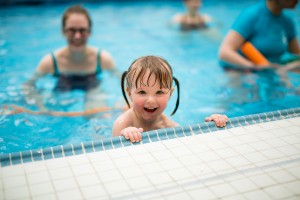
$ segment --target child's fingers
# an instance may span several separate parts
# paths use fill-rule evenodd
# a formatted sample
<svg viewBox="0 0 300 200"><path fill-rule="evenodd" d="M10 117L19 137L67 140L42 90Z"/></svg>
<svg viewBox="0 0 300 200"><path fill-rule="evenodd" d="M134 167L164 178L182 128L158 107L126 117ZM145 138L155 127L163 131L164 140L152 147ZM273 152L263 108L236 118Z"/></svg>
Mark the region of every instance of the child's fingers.
<svg viewBox="0 0 300 200"><path fill-rule="evenodd" d="M128 139L132 142L137 142L141 141L142 137L141 131L142 133L143 129L141 128L138 129L134 127L130 127L128 128L127 128L121 132L121 136L122 135L126 138L124 139Z"/></svg>

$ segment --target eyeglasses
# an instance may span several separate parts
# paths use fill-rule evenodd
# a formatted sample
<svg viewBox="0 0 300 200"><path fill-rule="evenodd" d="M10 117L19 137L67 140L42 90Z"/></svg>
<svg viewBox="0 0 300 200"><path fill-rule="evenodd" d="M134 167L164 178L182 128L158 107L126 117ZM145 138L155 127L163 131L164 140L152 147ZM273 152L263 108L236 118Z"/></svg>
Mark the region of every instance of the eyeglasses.
<svg viewBox="0 0 300 200"><path fill-rule="evenodd" d="M72 28L66 28L68 29L64 29L64 32L71 35L75 35L76 33L77 32L78 32L82 35L88 35L86 34L90 33L90 29L88 28L78 28L80 29Z"/></svg>

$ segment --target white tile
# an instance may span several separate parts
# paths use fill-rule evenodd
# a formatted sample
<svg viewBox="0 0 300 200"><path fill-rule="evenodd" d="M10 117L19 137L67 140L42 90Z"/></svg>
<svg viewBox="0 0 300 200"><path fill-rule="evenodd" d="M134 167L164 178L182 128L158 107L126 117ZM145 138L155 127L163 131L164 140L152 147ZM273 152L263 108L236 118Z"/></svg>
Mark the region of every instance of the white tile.
<svg viewBox="0 0 300 200"><path fill-rule="evenodd" d="M107 191L110 195L124 192L129 191L130 189L128 185L124 180L119 180L121 181L117 181L106 183L104 184L104 188L105 187Z"/></svg>
<svg viewBox="0 0 300 200"><path fill-rule="evenodd" d="M29 185L32 196L36 196L40 195L49 194L53 193L54 191L53 187L51 183L38 183L40 184Z"/></svg>
<svg viewBox="0 0 300 200"><path fill-rule="evenodd" d="M132 166L130 167L124 168L120 168L119 170L122 175L125 179L133 177L140 176L143 174L142 170L137 166Z"/></svg>
<svg viewBox="0 0 300 200"><path fill-rule="evenodd" d="M143 155L141 154L134 156L133 157L133 158L138 165L143 165L149 163L155 162L155 160L153 156L154 155L152 155L149 153Z"/></svg>
<svg viewBox="0 0 300 200"><path fill-rule="evenodd" d="M286 188L290 191L297 195L300 195L300 189L299 191L300 185L300 180L296 180L298 181L291 182L284 184L285 188Z"/></svg>
<svg viewBox="0 0 300 200"><path fill-rule="evenodd" d="M257 191L253 191L243 194L248 200L271 200L274 199L267 194L267 193L260 190L255 190Z"/></svg>
<svg viewBox="0 0 300 200"><path fill-rule="evenodd" d="M189 178L193 177L193 174L188 170L185 168L179 168L181 169L169 170L168 172L170 175L174 180L180 180Z"/></svg>
<svg viewBox="0 0 300 200"><path fill-rule="evenodd" d="M217 195L217 196L221 198L221 197L225 197L230 195L237 194L237 193L233 187L226 183L223 184L215 185L214 186L210 188L213 193Z"/></svg>
<svg viewBox="0 0 300 200"><path fill-rule="evenodd" d="M245 157L239 156L234 156L236 157L226 158L226 162L227 162L233 167L237 168L237 169L243 166L251 166L251 162L244 158Z"/></svg>
<svg viewBox="0 0 300 200"><path fill-rule="evenodd" d="M35 196L31 199L34 200L57 200L56 196L54 195L56 194L47 194L45 195Z"/></svg>
<svg viewBox="0 0 300 200"><path fill-rule="evenodd" d="M286 199L288 197L293 195L293 193L289 191L284 187L281 185L275 185L277 186L272 186L265 188L264 187L264 191L268 193L273 199Z"/></svg>
<svg viewBox="0 0 300 200"><path fill-rule="evenodd" d="M51 170L50 172L50 176L51 176L53 180L58 179L73 177L73 174L71 169L69 168L58 168L60 169Z"/></svg>
<svg viewBox="0 0 300 200"><path fill-rule="evenodd" d="M253 182L248 179L238 179L240 180L236 180L230 181L230 183L235 189L241 193L243 193L254 190L258 189L258 188Z"/></svg>
<svg viewBox="0 0 300 200"><path fill-rule="evenodd" d="M186 156L186 155L190 155L193 153L185 146L179 146L181 147L172 148L168 150L171 151L175 157Z"/></svg>
<svg viewBox="0 0 300 200"><path fill-rule="evenodd" d="M152 185L148 179L144 176L140 176L138 177L130 178L126 179L126 181L132 189L134 191L144 188L144 189L151 188Z"/></svg>
<svg viewBox="0 0 300 200"><path fill-rule="evenodd" d="M3 178L4 177L10 177L19 175L23 175L25 174L24 165L20 164L21 165L15 165L7 167L5 167L1 168Z"/></svg>
<svg viewBox="0 0 300 200"><path fill-rule="evenodd" d="M287 170L287 171L299 179L300 179L300 167L298 164L298 166L288 169Z"/></svg>
<svg viewBox="0 0 300 200"><path fill-rule="evenodd" d="M125 150L132 156L143 154L150 152L148 150L148 149L144 147L146 145L136 145L132 146L129 146L123 149Z"/></svg>
<svg viewBox="0 0 300 200"><path fill-rule="evenodd" d="M130 157L126 156L126 157L117 158L113 159L113 161L118 169L119 168L120 168L132 166L136 165L136 163L134 159Z"/></svg>
<svg viewBox="0 0 300 200"><path fill-rule="evenodd" d="M290 136L282 137L281 139L289 144L299 144L300 142L300 137L298 137L295 135L288 135Z"/></svg>
<svg viewBox="0 0 300 200"><path fill-rule="evenodd" d="M95 162L100 162L110 160L110 158L107 153L106 151L100 151L102 152L98 152L90 153L86 154L87 156L90 161L90 162L94 163Z"/></svg>
<svg viewBox="0 0 300 200"><path fill-rule="evenodd" d="M60 158L46 160L44 161L47 166L49 170L53 170L63 168L65 168L69 166L67 159L64 157Z"/></svg>
<svg viewBox="0 0 300 200"><path fill-rule="evenodd" d="M188 166L197 164L201 164L202 162L202 161L198 156L194 155L188 155L186 156L178 157L177 159L186 166Z"/></svg>
<svg viewBox="0 0 300 200"><path fill-rule="evenodd" d="M50 181L50 177L48 173L48 171L40 171L36 173L33 173L27 174L27 179L29 184L32 185L30 184L35 184L39 183L48 182Z"/></svg>
<svg viewBox="0 0 300 200"><path fill-rule="evenodd" d="M289 145L280 138L274 138L272 139L268 139L264 141L269 144L273 147L277 148L287 146L285 145Z"/></svg>
<svg viewBox="0 0 300 200"><path fill-rule="evenodd" d="M167 148L166 147L162 142L158 141L159 142L148 143L145 145L144 146L145 150L146 148L148 152L163 151Z"/></svg>
<svg viewBox="0 0 300 200"><path fill-rule="evenodd" d="M161 166L166 170L169 170L181 168L183 167L183 164L178 161L178 160L174 158L175 159L171 159L160 161Z"/></svg>
<svg viewBox="0 0 300 200"><path fill-rule="evenodd" d="M153 162L155 163L151 163L140 165L141 170L146 174L155 173L163 171L165 169L157 162Z"/></svg>
<svg viewBox="0 0 300 200"><path fill-rule="evenodd" d="M221 159L220 156L219 156L214 152L208 152L204 154L200 154L198 155L201 160L205 162L220 160Z"/></svg>
<svg viewBox="0 0 300 200"><path fill-rule="evenodd" d="M257 163L267 160L267 157L259 152L252 152L254 153L245 154L244 157L248 160L253 163Z"/></svg>
<svg viewBox="0 0 300 200"><path fill-rule="evenodd" d="M270 131L272 135L273 134L275 136L279 138L280 136L280 138L290 136L288 135L292 135L290 133L283 128L280 129L280 128L276 129Z"/></svg>
<svg viewBox="0 0 300 200"><path fill-rule="evenodd" d="M257 151L261 151L271 149L272 147L272 146L263 141L258 141L260 142L255 142L248 144Z"/></svg>
<svg viewBox="0 0 300 200"><path fill-rule="evenodd" d="M98 177L99 175L100 179L104 184L108 182L120 180L123 180L123 176L121 174L118 170L109 170L111 171L98 172Z"/></svg>
<svg viewBox="0 0 300 200"><path fill-rule="evenodd" d="M69 199L72 200L70 199L75 200L82 200L84 199L80 191L78 190L80 189L73 189L71 190L61 191L57 193L58 197L59 200L65 200Z"/></svg>
<svg viewBox="0 0 300 200"><path fill-rule="evenodd" d="M211 151L209 147L204 143L200 143L200 144L193 145L189 145L188 147L194 154L207 152Z"/></svg>
<svg viewBox="0 0 300 200"><path fill-rule="evenodd" d="M257 128L253 125L249 125L251 126L238 127L230 129L229 128L229 132L235 135L239 135L243 134L247 132L247 130L249 130L253 128Z"/></svg>
<svg viewBox="0 0 300 200"><path fill-rule="evenodd" d="M111 159L115 159L124 157L128 157L129 155L129 153L123 148L118 148L116 149L111 150L107 151L106 151L108 155Z"/></svg>
<svg viewBox="0 0 300 200"><path fill-rule="evenodd" d="M288 127L294 125L292 123L286 120L277 120L279 121L275 121L272 123L276 126L281 127Z"/></svg>
<svg viewBox="0 0 300 200"><path fill-rule="evenodd" d="M247 132L262 132L264 129L260 126L257 125L259 124L254 124L252 125L245 126L243 127L246 131L247 129Z"/></svg>
<svg viewBox="0 0 300 200"><path fill-rule="evenodd" d="M90 174L81 176L76 176L76 179L80 187L84 187L92 185L100 184L100 182L97 176L93 173L94 174Z"/></svg>
<svg viewBox="0 0 300 200"><path fill-rule="evenodd" d="M157 151L155 152L151 152L152 156L157 160L159 161L167 159L175 158L175 156L169 151ZM151 162L152 162L155 160L153 159Z"/></svg>
<svg viewBox="0 0 300 200"><path fill-rule="evenodd" d="M209 143L209 145L208 145L210 149L215 151L216 150L220 149L224 149L228 147L229 146L220 141L214 141L213 143Z"/></svg>
<svg viewBox="0 0 300 200"><path fill-rule="evenodd" d="M46 163L44 161L41 161L37 162L32 162L24 164L23 165L25 170L27 174L34 173L47 170Z"/></svg>
<svg viewBox="0 0 300 200"><path fill-rule="evenodd" d="M224 158L228 159L226 158L232 157L237 155L237 152L233 150L230 148L223 148L225 149L220 149L220 151L216 151L216 152L220 157L224 159Z"/></svg>
<svg viewBox="0 0 300 200"><path fill-rule="evenodd" d="M73 166L86 164L90 163L89 158L88 159L87 154L80 154L82 155L78 155L66 157L67 160L70 166Z"/></svg>
<svg viewBox="0 0 300 200"><path fill-rule="evenodd" d="M114 164L113 161L109 160L105 160L107 161L104 161L93 163L92 164L94 168L97 172L102 172L110 170L114 170L117 169Z"/></svg>
<svg viewBox="0 0 300 200"><path fill-rule="evenodd" d="M27 186L21 186L23 187L18 187L7 189L4 191L4 197L8 200L14 200L25 199L29 199L30 195L30 194L29 190Z"/></svg>
<svg viewBox="0 0 300 200"><path fill-rule="evenodd" d="M230 196L227 197L223 197L222 200L247 200L245 197L239 194Z"/></svg>
<svg viewBox="0 0 300 200"><path fill-rule="evenodd" d="M207 164L212 170L217 171L222 171L228 169L232 168L231 167L225 160L220 160L222 159L214 161L207 162Z"/></svg>
<svg viewBox="0 0 300 200"><path fill-rule="evenodd" d="M165 197L167 200L184 200L182 199L186 200L191 199L191 198L192 197L187 194L183 193L174 193L176 194L168 195Z"/></svg>
<svg viewBox="0 0 300 200"><path fill-rule="evenodd" d="M233 138L229 138L222 141L229 146L232 146L244 144L244 142L237 138L231 137Z"/></svg>
<svg viewBox="0 0 300 200"><path fill-rule="evenodd" d="M12 177L6 177L2 179L4 184L3 185L5 190L17 187L26 186L27 186L27 184L25 176L14 176Z"/></svg>
<svg viewBox="0 0 300 200"><path fill-rule="evenodd" d="M173 182L173 179L166 173L156 173L154 174L148 174L147 176L154 185L163 184L169 183Z"/></svg>
<svg viewBox="0 0 300 200"><path fill-rule="evenodd" d="M238 140L239 138L242 142L243 140L243 143L249 144L250 143L254 143L260 141L261 139L254 134L248 134L250 133L238 136ZM260 132L260 134L266 134L266 132L264 133L265 132Z"/></svg>
<svg viewBox="0 0 300 200"><path fill-rule="evenodd" d="M76 181L75 178L72 177L70 178L63 179L53 180L53 184L55 189L55 191L61 191L77 188L78 186Z"/></svg>
<svg viewBox="0 0 300 200"><path fill-rule="evenodd" d="M285 131L286 130L290 133L299 133L300 128L298 127L300 126L291 126L289 127L285 127ZM300 123L299 121L298 124Z"/></svg>
<svg viewBox="0 0 300 200"><path fill-rule="evenodd" d="M275 171L268 174L275 180L280 183L284 183L294 181L297 179L296 177L285 171L279 170L281 171Z"/></svg>
<svg viewBox="0 0 300 200"><path fill-rule="evenodd" d="M199 165L187 166L187 167L191 173L192 173L196 176L201 178L202 177L205 175L211 175L216 173L209 167L205 164L197 164Z"/></svg>
<svg viewBox="0 0 300 200"><path fill-rule="evenodd" d="M95 172L94 168L88 163L89 164L77 165L71 166L73 172L75 176L85 175L87 174L91 174Z"/></svg>
<svg viewBox="0 0 300 200"><path fill-rule="evenodd" d="M193 191L188 191L189 195L192 196L193 199L198 200L201 198L202 199L208 200L212 199L216 199L217 197L216 195L211 192L209 188L200 188L202 189L191 190Z"/></svg>
<svg viewBox="0 0 300 200"><path fill-rule="evenodd" d="M182 144L178 139L172 139L168 140L162 140L161 142L163 145L169 149L170 148L174 148L174 147L176 148L182 146L183 146L183 142Z"/></svg>
<svg viewBox="0 0 300 200"><path fill-rule="evenodd" d="M280 127L272 122L264 122L266 123L261 123L257 125L261 127L265 130L268 130L278 128Z"/></svg>
<svg viewBox="0 0 300 200"><path fill-rule="evenodd" d="M231 148L240 154L242 154L242 155L250 153L255 152L255 149L248 144L243 144L241 145L237 145L231 146Z"/></svg>
<svg viewBox="0 0 300 200"><path fill-rule="evenodd" d="M285 155L279 151L275 149L270 149L266 150L262 150L261 153L265 156L270 159L273 159L285 157Z"/></svg>
<svg viewBox="0 0 300 200"><path fill-rule="evenodd" d="M296 156L300 155L300 150L290 145L289 146L277 147L276 149L281 152L285 155L287 156L298 155Z"/></svg>
<svg viewBox="0 0 300 200"><path fill-rule="evenodd" d="M105 191L103 186L98 184L95 184L95 185L87 187L82 187L81 190L83 194L83 196L85 199L89 199L94 198L102 199L106 197L107 197L107 192Z"/></svg>
<svg viewBox="0 0 300 200"><path fill-rule="evenodd" d="M275 180L270 177L270 176L264 174L261 174L257 175L253 175L249 177L253 183L254 182L257 186L262 187L266 187L271 186L276 184Z"/></svg>

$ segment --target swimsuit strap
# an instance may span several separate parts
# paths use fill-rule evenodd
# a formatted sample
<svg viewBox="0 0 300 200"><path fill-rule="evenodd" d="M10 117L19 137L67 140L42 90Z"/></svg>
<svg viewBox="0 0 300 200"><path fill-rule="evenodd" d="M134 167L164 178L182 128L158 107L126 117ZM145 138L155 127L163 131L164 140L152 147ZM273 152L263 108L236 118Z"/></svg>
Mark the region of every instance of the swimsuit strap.
<svg viewBox="0 0 300 200"><path fill-rule="evenodd" d="M59 76L60 73L59 72L57 63L54 53L53 52L51 53L54 65L53 64L54 70L53 75L55 76Z"/></svg>
<svg viewBox="0 0 300 200"><path fill-rule="evenodd" d="M102 72L101 63L101 59L100 61L101 57L100 55L101 51L99 50L98 49L97 56L97 61L96 72L95 73L97 74Z"/></svg>

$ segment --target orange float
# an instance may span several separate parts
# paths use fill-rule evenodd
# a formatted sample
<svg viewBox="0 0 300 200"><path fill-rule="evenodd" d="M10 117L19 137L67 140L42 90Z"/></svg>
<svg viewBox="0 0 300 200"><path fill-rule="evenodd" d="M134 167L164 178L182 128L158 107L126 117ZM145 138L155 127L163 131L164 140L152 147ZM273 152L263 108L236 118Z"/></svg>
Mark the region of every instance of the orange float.
<svg viewBox="0 0 300 200"><path fill-rule="evenodd" d="M249 42L247 42L243 44L241 48L241 52L251 61L256 64L262 66L268 66L270 64L268 60Z"/></svg>

